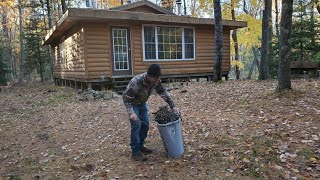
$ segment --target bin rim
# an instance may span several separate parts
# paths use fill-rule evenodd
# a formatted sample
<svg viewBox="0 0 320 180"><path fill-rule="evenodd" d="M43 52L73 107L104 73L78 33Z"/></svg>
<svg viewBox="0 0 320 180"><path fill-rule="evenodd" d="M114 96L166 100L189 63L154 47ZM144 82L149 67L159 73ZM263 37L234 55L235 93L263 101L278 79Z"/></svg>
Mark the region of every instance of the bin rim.
<svg viewBox="0 0 320 180"><path fill-rule="evenodd" d="M176 124L180 122L180 116L177 120L164 124L159 124L157 121L158 126L161 126L162 127L171 125Z"/></svg>

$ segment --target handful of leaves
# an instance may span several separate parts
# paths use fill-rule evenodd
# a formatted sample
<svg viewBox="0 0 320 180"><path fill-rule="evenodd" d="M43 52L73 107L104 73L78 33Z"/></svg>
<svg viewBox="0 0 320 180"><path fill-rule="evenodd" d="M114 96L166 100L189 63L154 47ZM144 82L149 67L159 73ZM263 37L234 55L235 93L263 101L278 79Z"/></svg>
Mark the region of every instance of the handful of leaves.
<svg viewBox="0 0 320 180"><path fill-rule="evenodd" d="M158 111L156 113L152 113L155 114L155 121L159 123L160 124L167 124L167 123L175 121L179 119L179 115L175 113L167 106L162 106L164 107L160 107Z"/></svg>

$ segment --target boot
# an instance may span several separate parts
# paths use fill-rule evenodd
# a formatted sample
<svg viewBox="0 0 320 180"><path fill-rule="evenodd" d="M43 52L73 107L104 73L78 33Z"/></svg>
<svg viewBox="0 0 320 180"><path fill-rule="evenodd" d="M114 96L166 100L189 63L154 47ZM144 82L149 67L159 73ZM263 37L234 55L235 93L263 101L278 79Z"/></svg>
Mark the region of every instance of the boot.
<svg viewBox="0 0 320 180"><path fill-rule="evenodd" d="M136 161L146 161L147 159L147 157L141 152L136 153L138 154L132 155L132 159Z"/></svg>
<svg viewBox="0 0 320 180"><path fill-rule="evenodd" d="M152 153L152 149L142 146L140 149L140 150L142 153L148 155L146 154L151 154Z"/></svg>

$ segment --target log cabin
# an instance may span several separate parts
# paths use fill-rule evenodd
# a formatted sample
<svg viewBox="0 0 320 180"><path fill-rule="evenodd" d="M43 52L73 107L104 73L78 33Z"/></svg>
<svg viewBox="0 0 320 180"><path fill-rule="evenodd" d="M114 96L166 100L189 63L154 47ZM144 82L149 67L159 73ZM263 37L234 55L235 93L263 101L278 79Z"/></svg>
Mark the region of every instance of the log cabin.
<svg viewBox="0 0 320 180"><path fill-rule="evenodd" d="M51 45L53 61L52 66L53 75L56 85L70 86L83 89L88 88L98 89L107 87L118 82L127 82L135 75L145 72L150 64L156 63L160 64L162 71L162 79L177 78L195 78L204 77L209 78L213 73L213 69L215 53L214 19L206 18L198 18L180 15L177 15L146 0L136 2L124 5L116 8L106 9L71 8L66 11L56 24L48 33L45 38L44 45ZM239 28L246 27L246 22L241 21L223 20L223 51L222 70L223 76L228 77L231 65L230 60L230 31Z"/></svg>

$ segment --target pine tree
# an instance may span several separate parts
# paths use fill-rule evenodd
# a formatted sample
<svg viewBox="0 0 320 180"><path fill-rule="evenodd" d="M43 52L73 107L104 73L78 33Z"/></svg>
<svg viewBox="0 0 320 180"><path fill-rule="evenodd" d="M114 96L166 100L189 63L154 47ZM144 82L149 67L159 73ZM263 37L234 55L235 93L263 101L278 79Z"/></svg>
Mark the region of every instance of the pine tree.
<svg viewBox="0 0 320 180"><path fill-rule="evenodd" d="M7 69L4 57L3 56L5 49L3 45L4 44L1 40L0 45L0 85L5 85L7 81L6 75L7 71Z"/></svg>
<svg viewBox="0 0 320 180"><path fill-rule="evenodd" d="M309 3L302 0L296 0L294 6L293 22L292 47L292 61L309 61L316 57L316 53L320 51L319 36L320 24L319 19L314 17L314 8L309 8L308 6L312 6L314 7L314 3Z"/></svg>
<svg viewBox="0 0 320 180"><path fill-rule="evenodd" d="M49 78L50 77L45 77L45 74L51 74L47 72L46 71L46 67L50 65L50 60L48 56L48 51L42 46L41 45L45 30L46 26L43 22L42 18L44 18L41 16L45 16L41 11L41 4L39 4L34 1L29 5L32 7L31 15L27 18L25 30L25 39L26 43L25 45L26 49L26 54L25 65L24 63L26 73L30 76L35 75L40 77L42 81Z"/></svg>

